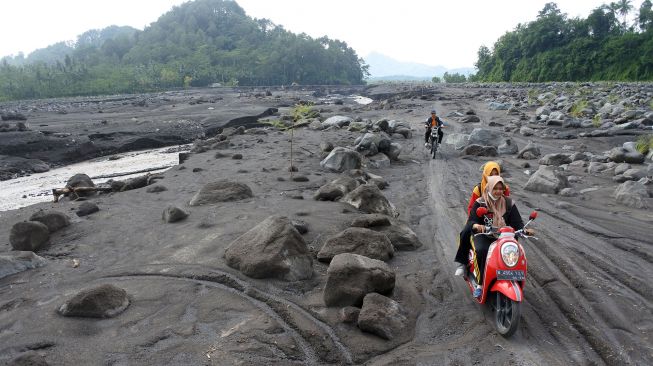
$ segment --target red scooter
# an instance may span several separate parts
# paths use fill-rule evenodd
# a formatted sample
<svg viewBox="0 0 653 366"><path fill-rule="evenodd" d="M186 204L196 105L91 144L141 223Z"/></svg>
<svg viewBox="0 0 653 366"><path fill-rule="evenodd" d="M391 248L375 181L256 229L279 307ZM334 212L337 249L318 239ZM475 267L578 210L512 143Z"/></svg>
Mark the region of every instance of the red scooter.
<svg viewBox="0 0 653 366"><path fill-rule="evenodd" d="M489 302L494 314L495 326L498 332L504 337L510 337L518 328L521 312L521 303L523 299L523 288L525 284L527 268L527 261L524 249L517 239L521 237L529 238L533 236L525 235L524 230L537 216L537 212L533 211L523 229L516 231L511 227L507 226L499 228L491 226L486 226L484 233L474 235L490 235L499 237L491 245L488 250L483 280L481 285L482 293L480 297L473 297L478 303L483 304ZM467 272L464 278L473 294L474 290L478 287L474 274L477 269L474 266L474 251L470 250ZM476 212L478 217L483 217L489 213L486 207L479 207Z"/></svg>

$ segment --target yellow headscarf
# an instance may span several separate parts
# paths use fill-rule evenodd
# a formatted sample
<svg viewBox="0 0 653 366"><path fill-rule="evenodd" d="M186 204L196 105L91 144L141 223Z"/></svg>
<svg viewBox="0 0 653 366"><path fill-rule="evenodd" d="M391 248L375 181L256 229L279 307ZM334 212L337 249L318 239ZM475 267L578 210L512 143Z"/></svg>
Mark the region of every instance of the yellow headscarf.
<svg viewBox="0 0 653 366"><path fill-rule="evenodd" d="M483 167L483 172L481 184L480 189L480 194L482 195L485 191L487 185L488 179L488 178L493 169L496 169L499 175L501 174L501 169L498 163L494 161L488 161Z"/></svg>

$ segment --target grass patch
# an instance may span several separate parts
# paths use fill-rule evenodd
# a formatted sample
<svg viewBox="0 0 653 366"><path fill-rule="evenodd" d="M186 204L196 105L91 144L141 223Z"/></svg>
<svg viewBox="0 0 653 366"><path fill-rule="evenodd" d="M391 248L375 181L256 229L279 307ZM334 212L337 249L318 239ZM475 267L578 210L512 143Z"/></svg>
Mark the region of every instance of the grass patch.
<svg viewBox="0 0 653 366"><path fill-rule="evenodd" d="M592 117L592 122L593 126L597 128L601 126L601 118L599 114L595 114L593 118Z"/></svg>
<svg viewBox="0 0 653 366"><path fill-rule="evenodd" d="M587 107L589 104L587 100L580 100L576 102L572 105L572 107L570 113L573 117L577 118L581 117L584 113L584 111Z"/></svg>
<svg viewBox="0 0 653 366"><path fill-rule="evenodd" d="M261 122L263 123L282 130L287 128L289 126L288 125L283 123L281 120L275 119L273 120L262 120Z"/></svg>
<svg viewBox="0 0 653 366"><path fill-rule="evenodd" d="M646 155L647 154L651 151L653 151L653 135L643 135L638 138L638 139L636 143L636 150L642 154Z"/></svg>

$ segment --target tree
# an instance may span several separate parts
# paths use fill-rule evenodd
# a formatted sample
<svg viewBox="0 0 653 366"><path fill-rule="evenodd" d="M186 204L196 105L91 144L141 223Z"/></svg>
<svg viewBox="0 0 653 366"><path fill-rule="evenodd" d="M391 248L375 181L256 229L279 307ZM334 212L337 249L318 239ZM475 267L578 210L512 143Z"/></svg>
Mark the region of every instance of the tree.
<svg viewBox="0 0 653 366"><path fill-rule="evenodd" d="M644 0L640 7L639 12L638 20L640 29L646 32L653 30L653 5L651 0Z"/></svg>

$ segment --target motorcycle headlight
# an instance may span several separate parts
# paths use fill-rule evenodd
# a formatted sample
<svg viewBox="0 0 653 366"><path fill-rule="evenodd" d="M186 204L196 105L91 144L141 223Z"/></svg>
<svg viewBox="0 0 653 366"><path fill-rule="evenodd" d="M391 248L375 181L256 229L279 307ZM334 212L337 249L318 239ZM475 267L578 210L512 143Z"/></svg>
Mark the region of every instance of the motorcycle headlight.
<svg viewBox="0 0 653 366"><path fill-rule="evenodd" d="M501 250L501 256L506 266L510 267L514 267L518 263L519 257L519 249L518 245L514 243L509 242L502 245Z"/></svg>

